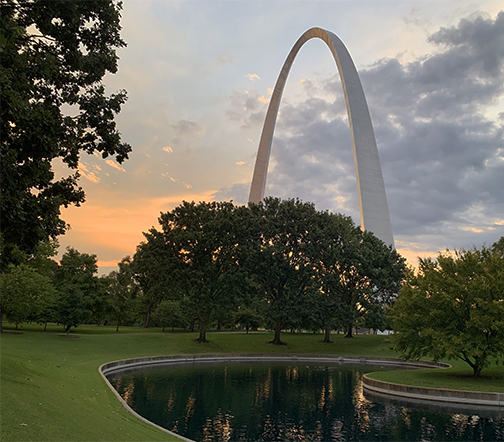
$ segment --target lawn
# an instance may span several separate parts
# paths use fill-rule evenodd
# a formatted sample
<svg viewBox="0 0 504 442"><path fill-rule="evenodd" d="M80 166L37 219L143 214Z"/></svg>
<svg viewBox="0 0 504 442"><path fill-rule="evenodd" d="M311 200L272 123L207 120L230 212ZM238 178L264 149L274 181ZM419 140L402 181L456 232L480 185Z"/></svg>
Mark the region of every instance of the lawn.
<svg viewBox="0 0 504 442"><path fill-rule="evenodd" d="M0 403L1 425L0 440L5 441L148 441L174 440L166 434L132 417L120 404L99 375L97 367L106 362L133 357L176 354L213 353L267 353L324 353L350 355L397 357L384 336L360 335L351 340L333 334L334 344L323 344L321 335L307 334L286 334L282 337L289 345L275 346L266 343L273 337L271 333L238 334L214 333L208 334L211 344L198 344L193 341L198 334L180 333L161 333L160 329L121 328L117 334L114 327L82 326L67 339L60 327L52 326L44 334L39 326L24 326L21 334L1 334L1 399ZM453 377L454 387L446 381L451 372L457 373L462 369L471 372L458 363L453 370L437 371L406 371L373 375L380 379L387 375L391 376L390 381L398 383L405 379L408 384L431 386L437 385L444 387L504 392L504 369L500 366L486 371L493 379L474 380L466 378Z"/></svg>

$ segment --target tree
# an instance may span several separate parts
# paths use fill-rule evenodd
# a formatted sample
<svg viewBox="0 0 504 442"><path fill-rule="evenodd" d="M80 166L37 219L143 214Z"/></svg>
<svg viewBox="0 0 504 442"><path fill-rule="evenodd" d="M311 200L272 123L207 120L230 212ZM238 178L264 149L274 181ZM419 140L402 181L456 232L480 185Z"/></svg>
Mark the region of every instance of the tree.
<svg viewBox="0 0 504 442"><path fill-rule="evenodd" d="M111 316L117 322L116 331L117 333L120 327L131 314L134 310L136 297L139 295L139 287L133 277L132 262L131 257L127 256L118 263L119 271L111 271L104 279L107 289L107 306L106 308Z"/></svg>
<svg viewBox="0 0 504 442"><path fill-rule="evenodd" d="M179 297L177 289L171 281L172 268L175 266L176 258L176 252L166 243L162 233L152 229L149 233L145 234L147 241L143 242L137 246L132 265L132 270L134 277L140 288L139 298L144 306L144 316L142 327L148 328L150 323L150 317L152 309L164 299L174 299Z"/></svg>
<svg viewBox="0 0 504 442"><path fill-rule="evenodd" d="M315 254L312 260L315 269L318 290L314 294L309 301L309 306L306 310L306 316L305 320L312 329L323 329L325 333L323 342L330 343L330 333L333 328L342 328L349 323L349 307L343 298L342 282L345 269L344 262L349 258L348 254L351 249L351 245L362 240L362 231L355 226L351 218L340 214L335 214L328 212L318 213L314 241L320 246L313 250Z"/></svg>
<svg viewBox="0 0 504 442"><path fill-rule="evenodd" d="M118 71L116 49L126 46L119 34L121 4L111 0L48 1L44 0L2 0L0 37L1 65L0 73L1 99L0 129L1 133L0 160L2 164L0 210L0 250L1 254L0 267L5 269L8 264L19 264L20 251L30 256L40 242L55 238L67 230L68 226L60 217L60 206L79 205L84 201L84 192L78 185L78 172L60 179L54 179L53 162L58 159L72 170L77 170L81 151L90 154L97 152L104 158L113 155L119 163L128 158L131 147L121 141L113 119L127 98L124 90L107 97L102 80L105 74Z"/></svg>
<svg viewBox="0 0 504 442"><path fill-rule="evenodd" d="M318 246L312 240L312 231L317 225L316 219L317 213L313 204L291 199L282 201L278 198L269 197L257 204L250 204L250 210L253 216L254 228L259 230L253 233L257 239L258 245L249 249L250 256L248 266L252 271L259 290L259 296L264 300L268 307L267 311L268 319L273 322L275 334L271 343L278 345L283 344L280 337L283 328L301 315L306 297L312 292L317 290L314 278L314 268L312 258L315 254L313 248Z"/></svg>
<svg viewBox="0 0 504 442"><path fill-rule="evenodd" d="M321 257L317 261L321 266L320 275L323 293L330 299L326 302L333 306L327 310L335 312L333 318L339 324L344 325L347 331L346 337L351 339L353 324L359 319L364 320L369 327L380 328L384 325L385 317L385 308L393 303L400 288L405 269L405 259L392 247L385 244L368 231L363 232L346 218L336 219L327 223L329 227L325 235L325 246L321 248L322 252Z"/></svg>
<svg viewBox="0 0 504 442"><path fill-rule="evenodd" d="M34 269L26 264L21 264L17 266L11 265L0 277L0 332L2 332L2 324L4 314L17 326L27 320L30 316L34 316L44 311L48 306L54 302L56 292L50 279L46 276L40 274Z"/></svg>
<svg viewBox="0 0 504 442"><path fill-rule="evenodd" d="M492 249L494 252L498 252L502 254L504 254L504 236L502 237L492 245Z"/></svg>
<svg viewBox="0 0 504 442"><path fill-rule="evenodd" d="M244 283L244 267L239 265L239 245L244 243L241 234L240 214L246 213L236 208L231 202L192 203L184 202L170 212L162 213L159 219L162 231L152 229L144 235L148 241L141 249L151 248L159 251L157 259L165 269L163 273L166 277L164 285L185 298L184 305L191 309L190 315L196 318L199 331L198 342L207 342L206 332L210 325L215 307L224 305L226 300L238 295ZM135 261L141 258L135 254Z"/></svg>
<svg viewBox="0 0 504 442"><path fill-rule="evenodd" d="M408 359L417 359L427 355L437 361L442 358L459 359L467 363L473 370L473 377L479 377L483 368L487 367L492 357L500 357L504 355L504 253L483 247L479 250L475 249L440 253L436 260L420 258L418 275L411 271L390 314L390 318L395 332L392 338L396 349Z"/></svg>
<svg viewBox="0 0 504 442"><path fill-rule="evenodd" d="M257 329L261 324L261 316L253 309L247 307L241 308L234 314L234 322L241 327L244 327L246 330L247 335L250 329Z"/></svg>
<svg viewBox="0 0 504 442"><path fill-rule="evenodd" d="M175 327L185 326L185 323L179 301L171 300L162 300L153 312L152 316L155 323L163 328L163 332L165 331L165 327L172 326L172 333Z"/></svg>
<svg viewBox="0 0 504 442"><path fill-rule="evenodd" d="M100 313L104 306L105 286L96 275L98 271L96 255L81 253L72 248L68 247L66 253L62 256L55 280L59 295L55 305L55 317L56 321L64 326L68 337L71 328L76 327L85 322L89 321L93 316Z"/></svg>

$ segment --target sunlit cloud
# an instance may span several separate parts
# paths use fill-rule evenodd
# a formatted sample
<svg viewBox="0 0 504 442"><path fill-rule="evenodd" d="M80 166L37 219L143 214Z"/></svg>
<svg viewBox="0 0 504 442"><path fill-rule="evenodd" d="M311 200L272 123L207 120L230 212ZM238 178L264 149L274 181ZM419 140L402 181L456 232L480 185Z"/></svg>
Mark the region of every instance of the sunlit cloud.
<svg viewBox="0 0 504 442"><path fill-rule="evenodd" d="M263 97L265 96L261 96L257 98L259 99L258 100L265 104L268 104L270 100L270 99Z"/></svg>
<svg viewBox="0 0 504 442"><path fill-rule="evenodd" d="M192 185L188 184L184 182L182 182L187 189L192 189Z"/></svg>
<svg viewBox="0 0 504 442"><path fill-rule="evenodd" d="M268 88L267 90L268 94L272 95L271 94L273 93L273 89L272 88Z"/></svg>
<svg viewBox="0 0 504 442"><path fill-rule="evenodd" d="M88 180L96 184L100 182L100 179L94 172L90 171L88 166L84 164L79 162L78 165L78 169L80 173L80 175L87 179Z"/></svg>
<svg viewBox="0 0 504 442"><path fill-rule="evenodd" d="M167 146L165 147L163 147L162 150L169 153L173 153L173 149L171 147Z"/></svg>
<svg viewBox="0 0 504 442"><path fill-rule="evenodd" d="M111 160L106 160L105 163L110 166L122 172L125 172L125 169L122 167L118 165L118 164Z"/></svg>
<svg viewBox="0 0 504 442"><path fill-rule="evenodd" d="M241 166L246 164L247 163L243 161L239 161L235 163L240 166Z"/></svg>
<svg viewBox="0 0 504 442"><path fill-rule="evenodd" d="M247 74L247 78L251 79L249 80L255 81L256 79L260 79L260 77L256 74Z"/></svg>

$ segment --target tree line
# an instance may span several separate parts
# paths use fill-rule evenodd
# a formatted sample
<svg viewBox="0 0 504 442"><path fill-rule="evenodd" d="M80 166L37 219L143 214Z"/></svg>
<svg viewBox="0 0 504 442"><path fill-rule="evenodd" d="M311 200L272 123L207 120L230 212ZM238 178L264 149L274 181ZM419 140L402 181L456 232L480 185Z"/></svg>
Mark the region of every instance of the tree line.
<svg viewBox="0 0 504 442"><path fill-rule="evenodd" d="M132 257L126 257L118 264L119 270L98 278L96 257L69 248L58 264L49 257L55 255L55 243L41 243L40 248L20 265L12 265L2 277L1 312L16 324L31 320L43 323L51 320L64 325L66 330L84 323L139 324L141 319L142 326L182 327L199 331L198 341L207 342L206 333L211 326L241 327L247 330L261 326L276 331L272 343L281 344L281 331L287 329L325 330L325 340L329 343L331 329L344 330L349 338L355 325L377 329L386 327L385 308L391 305L400 287L405 268L404 259L391 247L387 246L370 232L362 232L348 216L316 210L313 204L291 199L266 198L262 203L239 206L229 202L185 202L170 212L162 213L159 219L160 227L150 229Z"/></svg>

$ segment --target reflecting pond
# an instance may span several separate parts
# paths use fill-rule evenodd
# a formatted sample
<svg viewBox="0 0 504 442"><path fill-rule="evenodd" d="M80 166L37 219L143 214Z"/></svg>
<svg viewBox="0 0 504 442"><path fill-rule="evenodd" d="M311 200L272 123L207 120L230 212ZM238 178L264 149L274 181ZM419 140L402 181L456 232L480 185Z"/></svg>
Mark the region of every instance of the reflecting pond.
<svg viewBox="0 0 504 442"><path fill-rule="evenodd" d="M362 387L362 376L367 372L388 369L374 366L324 365L307 365L300 363L252 363L248 362L187 365L149 368L137 371L112 374L108 378L131 408L154 423L196 441L452 441L487 441L504 440L504 421L498 412L489 413L439 408L435 411L372 396L364 393Z"/></svg>

